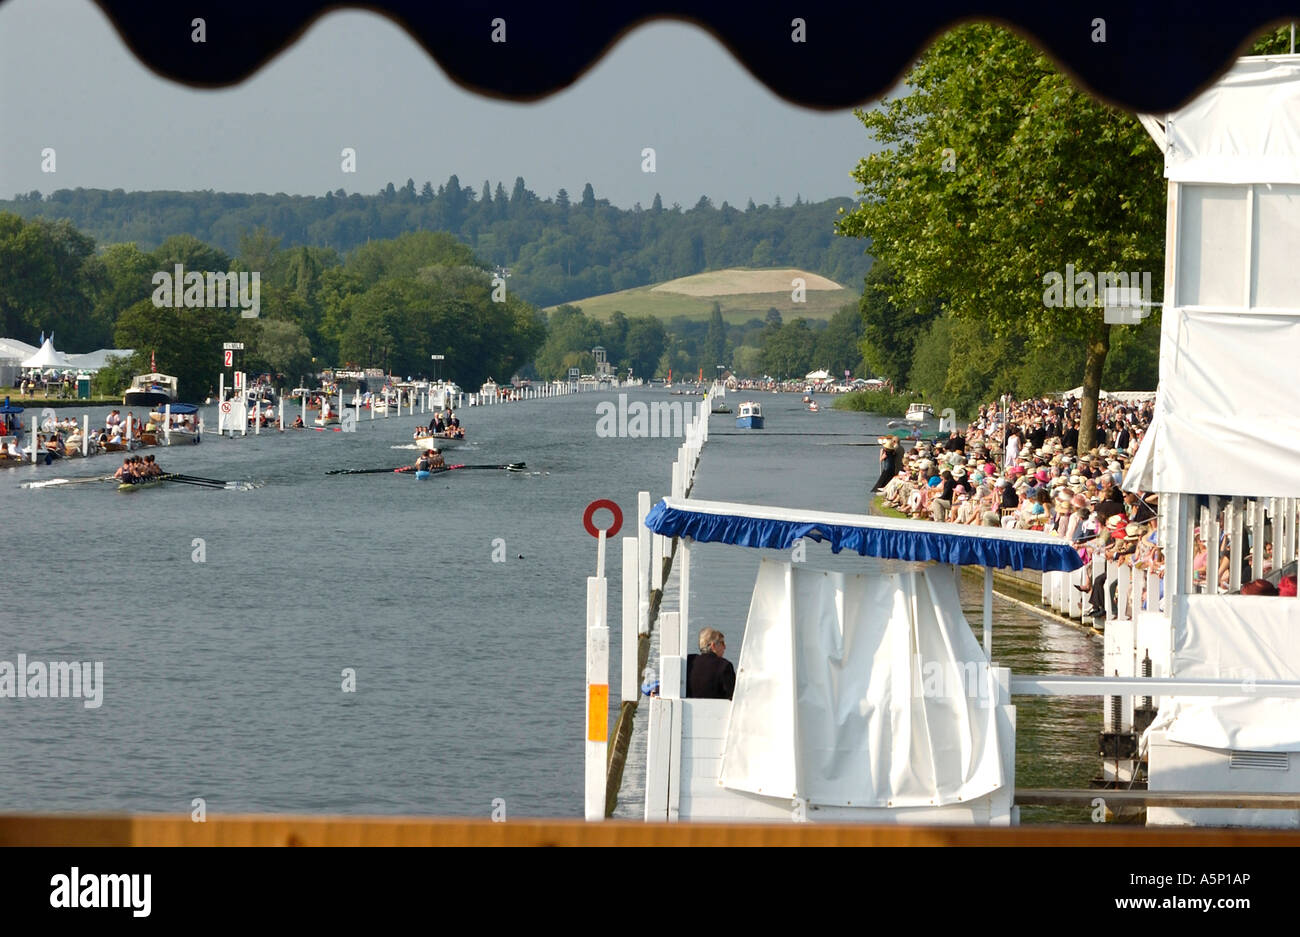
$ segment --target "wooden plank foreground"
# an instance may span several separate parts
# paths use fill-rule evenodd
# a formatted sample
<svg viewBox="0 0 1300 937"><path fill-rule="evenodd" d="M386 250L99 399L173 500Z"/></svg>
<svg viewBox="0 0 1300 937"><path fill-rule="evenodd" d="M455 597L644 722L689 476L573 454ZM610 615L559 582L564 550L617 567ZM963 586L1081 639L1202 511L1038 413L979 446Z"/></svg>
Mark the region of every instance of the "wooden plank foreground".
<svg viewBox="0 0 1300 937"><path fill-rule="evenodd" d="M512 820L505 822L458 819L275 815L210 815L204 823L193 822L188 815L54 815L0 814L0 846L1100 846L1300 846L1300 831L1169 829L1097 825L1011 828L829 825L825 824L675 824L622 821L587 823L581 820Z"/></svg>

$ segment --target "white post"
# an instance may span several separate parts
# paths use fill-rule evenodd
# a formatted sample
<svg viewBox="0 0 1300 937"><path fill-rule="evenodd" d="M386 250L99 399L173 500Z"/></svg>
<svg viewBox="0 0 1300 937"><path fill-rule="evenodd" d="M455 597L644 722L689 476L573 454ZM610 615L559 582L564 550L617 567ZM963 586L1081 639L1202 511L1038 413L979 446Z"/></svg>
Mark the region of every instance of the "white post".
<svg viewBox="0 0 1300 937"><path fill-rule="evenodd" d="M644 522L650 510L650 492L640 491L638 495L637 528L638 550L638 569L637 573L638 591L639 622L638 629L640 633L648 633L649 629L648 613L649 607L651 548L651 534Z"/></svg>
<svg viewBox="0 0 1300 937"><path fill-rule="evenodd" d="M987 658L992 661L992 629L993 623L992 612L993 572L991 568L986 567L984 575L983 610L983 645ZM1071 592L1077 591L1071 588Z"/></svg>
<svg viewBox="0 0 1300 937"><path fill-rule="evenodd" d="M306 423L307 407L307 401L308 395L307 393L303 393L300 399L301 409L301 420L305 427Z"/></svg>
<svg viewBox="0 0 1300 937"><path fill-rule="evenodd" d="M680 643L679 613L665 611L661 617L660 697L667 699L682 699L685 694L684 673L685 653Z"/></svg>
<svg viewBox="0 0 1300 937"><path fill-rule="evenodd" d="M37 444L38 432L38 417L32 416L32 427L29 446L30 445L32 453L32 463L36 465L38 458L38 448Z"/></svg>
<svg viewBox="0 0 1300 937"><path fill-rule="evenodd" d="M224 434L226 427L226 421L221 409L221 405L225 402L224 385L224 370L219 373L219 383L217 404L218 406L218 419L219 435Z"/></svg>
<svg viewBox="0 0 1300 937"><path fill-rule="evenodd" d="M342 416L345 411L342 384L339 385L339 401L338 414L340 422L341 423Z"/></svg>
<svg viewBox="0 0 1300 937"><path fill-rule="evenodd" d="M638 537L623 537L622 600L622 624L621 699L626 702L637 702L639 693L639 675L637 671L640 606L639 548Z"/></svg>
<svg viewBox="0 0 1300 937"><path fill-rule="evenodd" d="M604 578L605 573L606 530L600 530L598 536L597 577Z"/></svg>
<svg viewBox="0 0 1300 937"><path fill-rule="evenodd" d="M89 434L89 419L88 414L83 414L82 450L82 456L85 457L88 455Z"/></svg>
<svg viewBox="0 0 1300 937"><path fill-rule="evenodd" d="M690 564L691 544L689 538L682 537L679 545L680 559L681 565L679 583L679 603L681 648L690 648L690 634L689 611L691 562Z"/></svg>
<svg viewBox="0 0 1300 937"><path fill-rule="evenodd" d="M359 393L354 404L354 417L356 422L360 422L360 408L361 402Z"/></svg>
<svg viewBox="0 0 1300 937"><path fill-rule="evenodd" d="M285 427L284 420L284 396L279 396L278 422L280 430L283 431Z"/></svg>
<svg viewBox="0 0 1300 937"><path fill-rule="evenodd" d="M247 395L247 386L239 393L238 398L241 403L241 435L246 437L248 424Z"/></svg>
<svg viewBox="0 0 1300 937"><path fill-rule="evenodd" d="M256 399L254 407L254 435L260 435L261 415L261 402L260 397Z"/></svg>
<svg viewBox="0 0 1300 937"><path fill-rule="evenodd" d="M129 411L128 414L126 424L127 428L126 439L126 448L128 452L133 450L133 419L132 415Z"/></svg>
<svg viewBox="0 0 1300 937"><path fill-rule="evenodd" d="M171 410L171 404L167 403L164 408L164 442L170 447Z"/></svg>
<svg viewBox="0 0 1300 937"><path fill-rule="evenodd" d="M606 778L605 772L608 741L608 674L609 634L606 622L606 581L602 576L587 579L587 681L585 744L585 769L584 814L587 821L599 821L605 818Z"/></svg>
<svg viewBox="0 0 1300 937"><path fill-rule="evenodd" d="M652 590L661 590L663 586L663 561L667 545L667 539L664 535L653 534L651 538L651 566L650 573Z"/></svg>

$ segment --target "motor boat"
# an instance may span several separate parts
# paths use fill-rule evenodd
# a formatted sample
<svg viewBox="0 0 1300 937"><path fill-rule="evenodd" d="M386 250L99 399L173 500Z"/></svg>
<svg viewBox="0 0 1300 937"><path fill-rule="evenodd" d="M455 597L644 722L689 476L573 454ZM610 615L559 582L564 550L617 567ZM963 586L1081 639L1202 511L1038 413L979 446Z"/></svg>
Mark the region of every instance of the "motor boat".
<svg viewBox="0 0 1300 937"><path fill-rule="evenodd" d="M151 372L134 377L130 386L123 396L123 405L127 407L160 406L177 401L178 385L177 378L156 372Z"/></svg>
<svg viewBox="0 0 1300 937"><path fill-rule="evenodd" d="M747 401L740 404L736 422L737 428L752 429L764 429L764 419L761 409L761 405L752 401Z"/></svg>

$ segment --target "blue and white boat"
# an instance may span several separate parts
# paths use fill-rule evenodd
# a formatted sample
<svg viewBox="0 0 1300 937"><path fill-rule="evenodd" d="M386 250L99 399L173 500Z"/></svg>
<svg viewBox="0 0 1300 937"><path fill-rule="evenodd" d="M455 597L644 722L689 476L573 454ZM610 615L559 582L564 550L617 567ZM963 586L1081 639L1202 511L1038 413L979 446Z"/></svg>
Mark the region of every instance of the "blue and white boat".
<svg viewBox="0 0 1300 937"><path fill-rule="evenodd" d="M747 401L740 404L736 422L737 428L748 429L764 429L764 420L760 404L752 401Z"/></svg>

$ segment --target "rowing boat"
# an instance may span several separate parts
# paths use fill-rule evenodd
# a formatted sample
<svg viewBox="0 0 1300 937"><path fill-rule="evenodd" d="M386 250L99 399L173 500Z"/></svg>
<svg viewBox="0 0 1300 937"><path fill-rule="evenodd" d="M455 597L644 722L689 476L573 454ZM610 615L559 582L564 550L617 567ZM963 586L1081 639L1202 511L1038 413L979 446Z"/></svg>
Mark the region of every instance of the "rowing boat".
<svg viewBox="0 0 1300 937"><path fill-rule="evenodd" d="M122 493L127 493L135 491L139 489L159 486L166 480L162 478L154 478L142 481L120 483L117 490Z"/></svg>

